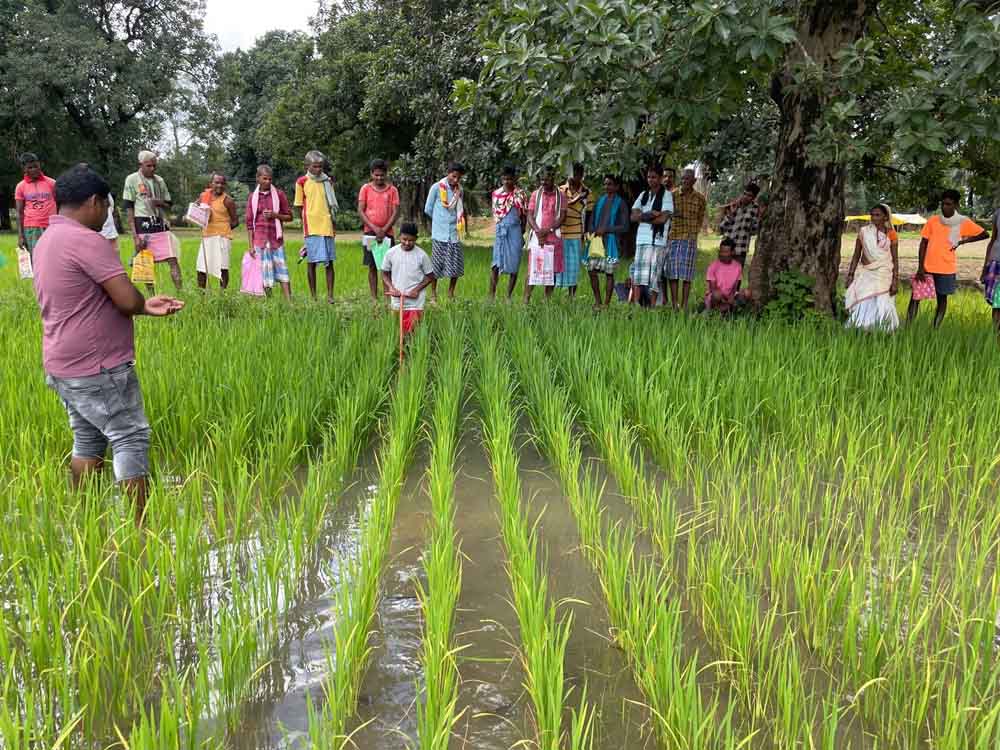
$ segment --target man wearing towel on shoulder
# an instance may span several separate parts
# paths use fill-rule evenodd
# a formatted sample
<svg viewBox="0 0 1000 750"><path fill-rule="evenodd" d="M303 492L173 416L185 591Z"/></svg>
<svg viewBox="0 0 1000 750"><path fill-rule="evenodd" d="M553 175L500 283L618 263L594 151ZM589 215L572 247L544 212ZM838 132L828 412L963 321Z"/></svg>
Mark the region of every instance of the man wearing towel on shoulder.
<svg viewBox="0 0 1000 750"><path fill-rule="evenodd" d="M975 222L957 212L960 196L958 190L944 190L941 203L941 214L932 216L924 226L921 235L918 267L916 278L921 282L928 275L933 278L937 303L933 327L939 327L947 311L948 297L957 290L957 248L962 245L987 239L990 235ZM912 322L916 317L919 307L919 300L914 300L911 295L906 322Z"/></svg>
<svg viewBox="0 0 1000 750"><path fill-rule="evenodd" d="M158 158L152 151L145 150L138 153L139 169L126 178L122 198L126 209L128 226L132 234L136 253L148 247L156 263L164 262L168 263L173 282L178 292L182 286L181 270L172 243L166 211L172 204L171 196L163 178L156 174ZM152 284L147 284L147 289L152 290Z"/></svg>

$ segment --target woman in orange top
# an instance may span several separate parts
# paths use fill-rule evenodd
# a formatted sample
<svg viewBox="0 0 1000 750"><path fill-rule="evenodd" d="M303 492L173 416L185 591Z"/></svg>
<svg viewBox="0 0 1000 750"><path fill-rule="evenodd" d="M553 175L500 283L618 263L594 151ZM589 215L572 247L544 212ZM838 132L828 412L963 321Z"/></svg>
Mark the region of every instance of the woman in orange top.
<svg viewBox="0 0 1000 750"><path fill-rule="evenodd" d="M203 231L203 238L199 249L196 266L199 288L206 289L208 274L219 279L221 289L227 289L229 280L229 266L232 235L232 230L238 226L238 219L235 201L226 193L227 177L217 173L213 174L210 187L200 195L199 201L209 207L209 220Z"/></svg>

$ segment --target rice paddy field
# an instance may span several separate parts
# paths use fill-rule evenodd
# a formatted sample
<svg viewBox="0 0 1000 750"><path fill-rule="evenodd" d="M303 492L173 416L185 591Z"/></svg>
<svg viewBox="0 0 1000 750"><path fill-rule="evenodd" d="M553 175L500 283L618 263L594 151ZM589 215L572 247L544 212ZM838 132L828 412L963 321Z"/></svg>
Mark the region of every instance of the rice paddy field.
<svg viewBox="0 0 1000 750"><path fill-rule="evenodd" d="M956 297L942 329L931 331L929 314L891 337L844 331L836 323L793 326L613 307L594 314L589 293L526 306L485 303L490 250L472 246L457 301L430 308L398 364L396 320L368 302L359 244L338 244L337 305L307 301L303 266L293 266L293 302L194 290L195 238L184 241L185 310L168 320L137 319L138 370L153 431L154 481L144 528L107 477L73 493L66 478L71 436L60 401L45 386L40 361L40 323L30 284L17 280L11 236L0 237L0 362L0 748L258 749L269 748L579 749L894 748L1000 748L1000 648L998 349L984 303L970 291ZM159 290L173 292L164 268Z"/></svg>

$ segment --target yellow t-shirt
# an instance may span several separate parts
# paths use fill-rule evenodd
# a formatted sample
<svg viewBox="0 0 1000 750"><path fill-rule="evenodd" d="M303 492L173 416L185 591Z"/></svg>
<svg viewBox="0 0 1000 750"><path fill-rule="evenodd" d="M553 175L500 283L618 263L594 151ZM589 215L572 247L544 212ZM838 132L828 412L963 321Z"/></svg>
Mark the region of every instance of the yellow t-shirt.
<svg viewBox="0 0 1000 750"><path fill-rule="evenodd" d="M925 271L929 273L948 274L953 274L957 272L957 261L956 252L952 251L951 229L942 222L940 215L934 215L926 222L920 236L928 241L924 264ZM960 238L975 237L984 231L978 224L966 218L959 227Z"/></svg>
<svg viewBox="0 0 1000 750"><path fill-rule="evenodd" d="M306 236L335 236L334 230L323 184L305 176L296 182L294 205L303 209L303 231Z"/></svg>

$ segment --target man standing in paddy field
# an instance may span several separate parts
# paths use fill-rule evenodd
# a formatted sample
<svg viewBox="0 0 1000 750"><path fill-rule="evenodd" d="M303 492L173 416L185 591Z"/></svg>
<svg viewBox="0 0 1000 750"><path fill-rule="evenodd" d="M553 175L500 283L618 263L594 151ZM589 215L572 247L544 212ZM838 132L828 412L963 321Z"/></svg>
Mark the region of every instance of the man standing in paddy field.
<svg viewBox="0 0 1000 750"><path fill-rule="evenodd" d="M379 270L370 247L373 242L380 243L387 237L393 245L394 235L393 227L399 215L400 197L397 188L387 182L388 165L383 159L374 159L370 165L371 180L360 188L358 200L358 211L364 224L362 241L363 251L363 263L368 269L369 288L373 301L378 302L378 276Z"/></svg>
<svg viewBox="0 0 1000 750"><path fill-rule="evenodd" d="M247 201L245 218L251 256L260 256L262 280L265 293L269 296L276 282L280 284L285 299L291 299L290 277L283 242L283 223L291 220L291 210L285 193L272 184L273 174L270 165L262 164L257 167L257 186Z"/></svg>
<svg viewBox="0 0 1000 750"><path fill-rule="evenodd" d="M916 280L923 281L928 275L933 279L937 304L933 326L939 327L947 311L948 297L955 293L957 284L957 248L962 245L987 239L990 234L972 220L956 212L961 197L957 190L950 189L943 192L941 204L941 214L930 217L922 231ZM912 292L908 308L907 322L913 322L919 310L919 300L913 299Z"/></svg>
<svg viewBox="0 0 1000 750"><path fill-rule="evenodd" d="M334 299L334 263L336 259L335 241L336 229L336 217L339 207L331 178L325 171L327 159L321 152L314 150L308 152L305 157L306 174L298 178L295 188L294 205L300 212L305 242L305 249L308 266L307 278L312 299L317 299L316 267L322 265L326 267L327 302L332 303Z"/></svg>
<svg viewBox="0 0 1000 750"><path fill-rule="evenodd" d="M583 182L585 172L583 163L573 163L572 176L558 189L563 193L565 200L565 218L561 227L563 243L563 272L555 274L555 286L568 288L568 296L574 297L576 293L579 273L583 258L583 243L586 226L586 215L590 208L590 190Z"/></svg>
<svg viewBox="0 0 1000 750"><path fill-rule="evenodd" d="M144 150L138 153L138 170L126 177L122 197L127 216L127 221L137 254L141 249L150 249L156 263L167 262L175 288L179 291L182 286L181 270L171 240L166 212L172 205L172 199L164 179L157 174L158 158L152 151ZM152 291L152 284L147 284L147 290Z"/></svg>
<svg viewBox="0 0 1000 750"><path fill-rule="evenodd" d="M17 217L19 245L25 248L32 257L34 249L49 224L50 217L56 213L55 188L55 181L43 173L39 158L33 153L21 154L20 161L24 177L15 187L15 201Z"/></svg>
<svg viewBox="0 0 1000 750"><path fill-rule="evenodd" d="M429 190L424 209L425 215L429 217L432 223L432 261L434 269L434 279L431 284L433 302L437 301L437 280L441 278L449 278L448 298L453 300L459 278L464 275L464 257L461 242L461 234L465 228L465 216L461 181L466 171L464 165L453 161L449 166L446 177L438 182Z"/></svg>
<svg viewBox="0 0 1000 750"><path fill-rule="evenodd" d="M663 277L668 283L671 301L674 310L687 310L691 283L693 279L697 254L697 244L698 234L704 220L707 203L706 198L694 188L696 177L693 169L683 169L681 181L681 187L673 193L674 213L671 221ZM663 303L666 304L667 289L663 289ZM680 299L678 297L679 281L682 285Z"/></svg>
<svg viewBox="0 0 1000 750"><path fill-rule="evenodd" d="M232 232L238 225L237 209L235 202L226 191L227 178L219 173L213 173L210 187L203 192L198 201L209 207L209 220L202 232L202 238L196 262L197 281L199 288L206 289L208 275L218 279L222 290L228 288Z"/></svg>
<svg viewBox="0 0 1000 750"><path fill-rule="evenodd" d="M134 504L137 523L142 521L148 489L150 429L144 410L142 394L135 368L133 317L137 315L166 316L181 310L185 303L166 296L146 298L132 285L112 244L99 233L108 215L109 184L88 166L77 165L56 179L55 194L58 209L39 245L34 284L43 324L43 361L47 384L60 396L68 415L74 441L70 469L74 487L78 487L87 476L102 470L108 445L112 446L114 475Z"/></svg>
<svg viewBox="0 0 1000 750"><path fill-rule="evenodd" d="M740 197L726 205L722 207L719 225L719 233L724 237L731 238L735 242L734 258L741 266L745 266L747 256L752 239L759 229L764 210L763 205L757 200L760 190L759 186L753 183L748 183Z"/></svg>

